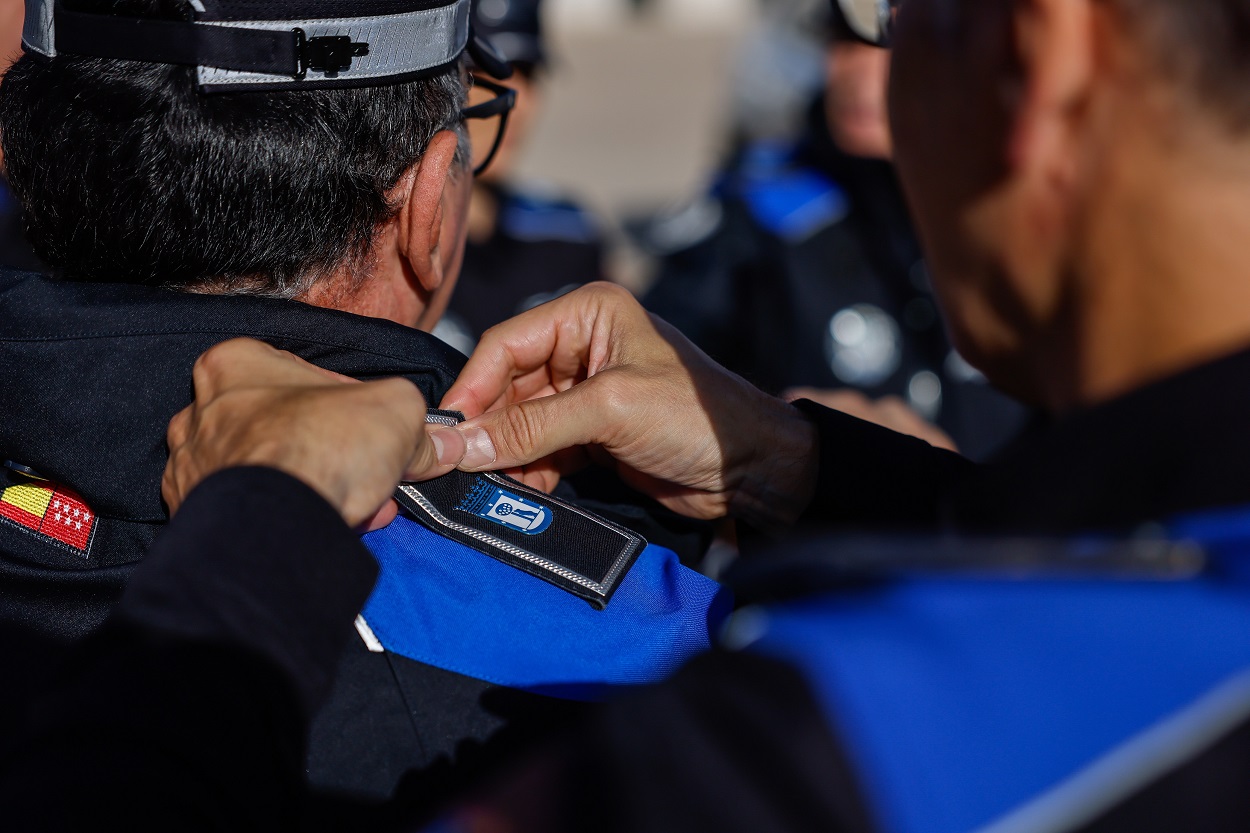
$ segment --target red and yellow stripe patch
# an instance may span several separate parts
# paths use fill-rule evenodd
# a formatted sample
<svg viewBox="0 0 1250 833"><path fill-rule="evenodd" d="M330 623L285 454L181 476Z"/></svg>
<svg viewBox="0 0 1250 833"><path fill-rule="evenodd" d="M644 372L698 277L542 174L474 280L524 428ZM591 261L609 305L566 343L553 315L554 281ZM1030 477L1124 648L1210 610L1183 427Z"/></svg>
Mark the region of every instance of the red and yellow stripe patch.
<svg viewBox="0 0 1250 833"><path fill-rule="evenodd" d="M80 497L68 490L46 481L33 481L29 483L7 487L0 494L0 516L32 531L84 553L87 551L97 518Z"/></svg>

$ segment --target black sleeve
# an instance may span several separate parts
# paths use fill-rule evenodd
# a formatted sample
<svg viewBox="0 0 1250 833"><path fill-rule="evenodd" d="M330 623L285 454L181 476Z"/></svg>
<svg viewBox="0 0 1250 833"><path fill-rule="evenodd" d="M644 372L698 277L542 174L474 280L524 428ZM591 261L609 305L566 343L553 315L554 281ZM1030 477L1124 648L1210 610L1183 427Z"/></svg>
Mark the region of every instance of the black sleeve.
<svg viewBox="0 0 1250 833"><path fill-rule="evenodd" d="M731 230L723 226L708 238L680 251L670 253L661 259L657 276L641 300L645 308L676 328L692 342L719 363L736 372L743 372L748 345L743 344L742 319L744 258L731 241Z"/></svg>
<svg viewBox="0 0 1250 833"><path fill-rule="evenodd" d="M579 740L569 801L578 820L572 827L622 833L704 831L755 833L759 831L826 831L830 833L866 833L875 829L854 773L804 679L795 669L775 660L745 654L714 652L698 657L664 683L607 706Z"/></svg>
<svg viewBox="0 0 1250 833"><path fill-rule="evenodd" d="M723 833L878 833L856 773L806 681L795 668L776 660L749 654L714 651L695 658L664 683L640 689L602 707L574 735L570 735L449 812L450 819L499 818L499 828L525 833L592 830L598 833L685 833L690 830Z"/></svg>
<svg viewBox="0 0 1250 833"><path fill-rule="evenodd" d="M976 476L980 466L955 453L934 447L925 442L802 399L794 404L816 424L820 443L820 465L815 498L800 523L812 525L838 525L858 527L933 527L941 522L948 496Z"/></svg>
<svg viewBox="0 0 1250 833"><path fill-rule="evenodd" d="M333 671L376 576L376 564L333 508L300 481L274 470L247 467L214 475L197 488L150 552L106 626L71 652L59 673L31 705L25 731L0 755L0 802L7 824L21 830L291 830L304 807L303 750L310 714L327 695Z"/></svg>

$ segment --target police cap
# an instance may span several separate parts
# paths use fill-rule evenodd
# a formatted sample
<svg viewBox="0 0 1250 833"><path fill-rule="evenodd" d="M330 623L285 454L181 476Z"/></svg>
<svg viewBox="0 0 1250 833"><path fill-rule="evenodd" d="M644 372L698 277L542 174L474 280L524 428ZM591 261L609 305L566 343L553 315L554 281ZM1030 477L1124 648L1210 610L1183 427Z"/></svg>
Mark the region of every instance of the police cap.
<svg viewBox="0 0 1250 833"><path fill-rule="evenodd" d="M475 30L487 36L494 45L509 62L522 65L541 66L546 64L547 58L541 22L541 0L473 0L473 22Z"/></svg>
<svg viewBox="0 0 1250 833"><path fill-rule="evenodd" d="M836 40L852 40L883 47L888 46L893 15L893 9L899 0L831 0L831 37Z"/></svg>
<svg viewBox="0 0 1250 833"><path fill-rule="evenodd" d="M68 54L195 67L202 91L232 91L372 86L414 79L446 71L468 49L478 67L497 77L506 77L510 70L486 41L471 34L470 0L271 0L190 0L190 20L169 20L67 10L62 0L27 0L23 44L26 49L50 58Z"/></svg>

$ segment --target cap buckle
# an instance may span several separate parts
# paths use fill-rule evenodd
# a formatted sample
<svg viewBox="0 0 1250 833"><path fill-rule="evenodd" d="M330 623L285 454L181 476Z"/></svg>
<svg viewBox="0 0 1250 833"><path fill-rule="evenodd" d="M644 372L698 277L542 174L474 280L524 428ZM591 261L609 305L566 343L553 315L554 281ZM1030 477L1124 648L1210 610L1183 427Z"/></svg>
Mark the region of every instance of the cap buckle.
<svg viewBox="0 0 1250 833"><path fill-rule="evenodd" d="M363 57L369 55L369 44L365 42L353 42L349 36L322 36L307 38L302 28L295 28L297 54L299 64L295 79L304 80L309 69L323 73L328 78L336 78L340 72L350 69L353 57Z"/></svg>

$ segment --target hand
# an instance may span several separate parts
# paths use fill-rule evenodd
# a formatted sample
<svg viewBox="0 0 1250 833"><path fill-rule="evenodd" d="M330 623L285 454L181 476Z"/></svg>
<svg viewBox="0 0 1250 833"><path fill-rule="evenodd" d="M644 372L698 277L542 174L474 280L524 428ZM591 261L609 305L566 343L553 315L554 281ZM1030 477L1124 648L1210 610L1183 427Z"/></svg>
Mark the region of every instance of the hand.
<svg viewBox="0 0 1250 833"><path fill-rule="evenodd" d="M394 519L397 508L389 499L400 480L422 480L448 472L455 466L438 464L436 449L453 458L464 452L460 434L444 428L430 434L425 423L426 404L415 386L402 378L363 383L318 368L292 355L250 339L236 339L213 347L196 362L193 375L196 400L172 419L167 433L171 456L162 480L162 495L173 514L197 484L214 472L235 466L262 465L284 470L313 488L337 509L349 525L379 528Z"/></svg>
<svg viewBox="0 0 1250 833"><path fill-rule="evenodd" d="M958 452L953 439L936 426L928 422L896 395L873 401L858 391L847 389L830 390L809 388L793 388L782 395L788 401L808 399L824 406L922 440L936 447Z"/></svg>
<svg viewBox="0 0 1250 833"><path fill-rule="evenodd" d="M516 468L574 447L611 461L625 481L674 510L693 517L711 519L733 513L766 528L793 522L810 501L816 476L815 427L791 405L767 395L715 364L670 326L648 314L626 290L609 284L592 284L530 311L487 331L441 407L463 411L469 420L460 426L468 450L459 466L467 471Z"/></svg>

